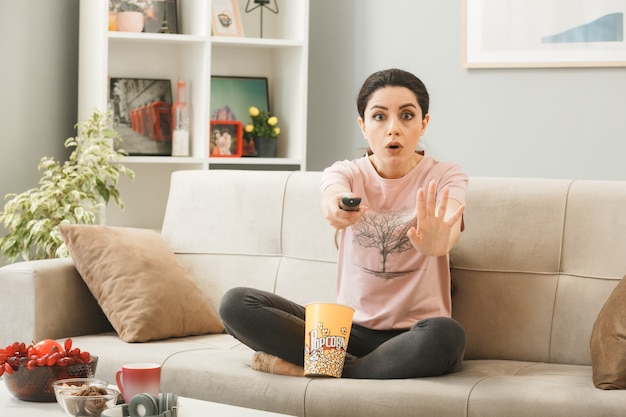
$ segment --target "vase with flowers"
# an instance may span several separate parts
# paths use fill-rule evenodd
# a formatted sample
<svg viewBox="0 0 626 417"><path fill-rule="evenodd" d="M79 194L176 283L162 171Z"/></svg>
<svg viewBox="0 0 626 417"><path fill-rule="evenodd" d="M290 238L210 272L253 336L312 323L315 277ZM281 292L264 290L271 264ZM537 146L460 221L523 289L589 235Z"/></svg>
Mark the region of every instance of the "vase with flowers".
<svg viewBox="0 0 626 417"><path fill-rule="evenodd" d="M244 126L244 133L245 147L249 150L248 154L254 154L255 150L258 157L272 157L276 156L276 151L277 139L280 133L280 128L278 125L278 118L271 115L268 111L260 110L256 107L252 106L249 111L252 121Z"/></svg>
<svg viewBox="0 0 626 417"><path fill-rule="evenodd" d="M151 5L152 0L110 0L110 17L112 12L115 17L115 30L119 31L134 32L141 32L144 27L144 13ZM111 27L111 23L110 21L109 27Z"/></svg>

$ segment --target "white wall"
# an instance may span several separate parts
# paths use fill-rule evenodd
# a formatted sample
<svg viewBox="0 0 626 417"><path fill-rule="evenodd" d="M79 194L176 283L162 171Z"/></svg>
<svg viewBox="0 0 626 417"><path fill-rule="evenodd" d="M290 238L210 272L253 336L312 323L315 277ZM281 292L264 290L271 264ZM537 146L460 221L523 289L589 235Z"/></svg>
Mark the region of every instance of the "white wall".
<svg viewBox="0 0 626 417"><path fill-rule="evenodd" d="M78 0L56 0L52 1L32 0L1 0L0 5L0 15L2 19L0 26L0 78L3 88L0 103L0 196L4 208L4 196L8 193L18 193L36 186L41 174L36 168L42 156L50 156L63 161L68 154L63 145L66 138L75 135L73 127L76 122L77 94Z"/></svg>
<svg viewBox="0 0 626 417"><path fill-rule="evenodd" d="M0 15L4 18L0 28L0 37L2 41L0 75L3 86L0 107L0 193L3 199L6 193L13 192L18 193L37 185L40 174L37 170L38 161L44 156L51 156L63 160L67 154L63 146L65 139L75 134L73 127L76 122L77 88L78 2L74 0L56 0L52 2L34 0L4 1L0 2Z"/></svg>
<svg viewBox="0 0 626 417"><path fill-rule="evenodd" d="M310 0L310 24L308 109L307 170L320 170L339 159L353 158L358 154L357 149L365 143L355 145L357 113L355 109L355 99L360 77L355 70L357 58L356 39L357 27L354 0Z"/></svg>
<svg viewBox="0 0 626 417"><path fill-rule="evenodd" d="M338 159L357 157L364 142L356 126L355 96L358 88L367 75L379 69L397 67L412 71L425 82L431 95L431 122L424 140L426 149L439 159L457 161L471 176L506 176L626 180L626 167L623 161L626 150L626 68L506 69L465 69L461 67L461 1L445 0L312 0L309 120L309 170L321 169Z"/></svg>

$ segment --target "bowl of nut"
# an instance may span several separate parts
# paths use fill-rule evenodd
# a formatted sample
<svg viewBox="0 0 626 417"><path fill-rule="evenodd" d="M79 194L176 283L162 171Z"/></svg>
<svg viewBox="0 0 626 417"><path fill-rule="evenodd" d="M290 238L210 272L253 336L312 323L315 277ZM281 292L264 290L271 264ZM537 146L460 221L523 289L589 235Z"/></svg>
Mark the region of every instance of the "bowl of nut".
<svg viewBox="0 0 626 417"><path fill-rule="evenodd" d="M57 380L51 384L53 389L56 400L61 405L61 398L59 394L60 390L75 389L79 389L91 387L107 388L110 384L106 381L101 379L93 378L83 378L79 377L77 378L73 378Z"/></svg>
<svg viewBox="0 0 626 417"><path fill-rule="evenodd" d="M120 392L116 389L104 387L96 385L86 385L84 386L59 387L58 391L58 401L66 414L71 417L83 417L94 416L99 417L103 410L116 406Z"/></svg>
<svg viewBox="0 0 626 417"><path fill-rule="evenodd" d="M99 358L72 346L72 339L67 339L63 345L51 339L46 339L34 345L16 342L4 348L0 348L0 374L3 378L9 392L22 401L54 402L56 398L52 383L57 380L79 377L86 378L93 378Z"/></svg>

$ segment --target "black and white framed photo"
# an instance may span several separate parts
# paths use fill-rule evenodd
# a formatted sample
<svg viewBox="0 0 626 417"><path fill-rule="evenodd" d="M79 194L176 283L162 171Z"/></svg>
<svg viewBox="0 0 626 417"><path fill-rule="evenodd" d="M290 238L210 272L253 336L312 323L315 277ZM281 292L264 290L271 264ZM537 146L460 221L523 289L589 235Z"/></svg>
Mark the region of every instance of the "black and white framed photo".
<svg viewBox="0 0 626 417"><path fill-rule="evenodd" d="M171 155L172 147L171 115L172 99L171 82L167 79L148 79L111 77L109 98L113 114L114 129L119 133L123 140L119 146L130 155Z"/></svg>

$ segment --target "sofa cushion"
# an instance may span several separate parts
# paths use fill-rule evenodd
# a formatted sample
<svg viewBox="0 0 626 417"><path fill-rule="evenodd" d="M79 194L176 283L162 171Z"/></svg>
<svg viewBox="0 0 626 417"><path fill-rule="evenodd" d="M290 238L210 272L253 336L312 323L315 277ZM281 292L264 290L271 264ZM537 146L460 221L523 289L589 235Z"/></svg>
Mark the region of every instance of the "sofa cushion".
<svg viewBox="0 0 626 417"><path fill-rule="evenodd" d="M77 269L119 336L126 342L141 342L183 336L222 332L223 326L219 318L189 274L177 259L158 233L153 230L130 228L84 225L61 225L59 229Z"/></svg>
<svg viewBox="0 0 626 417"><path fill-rule="evenodd" d="M593 382L596 387L602 389L626 389L626 319L626 279L622 278L608 298L599 313L593 328L591 338L591 357L593 374Z"/></svg>

